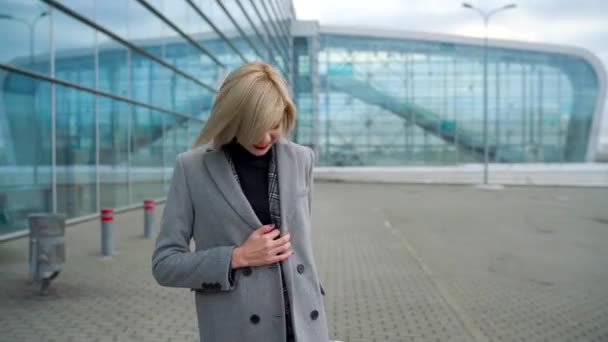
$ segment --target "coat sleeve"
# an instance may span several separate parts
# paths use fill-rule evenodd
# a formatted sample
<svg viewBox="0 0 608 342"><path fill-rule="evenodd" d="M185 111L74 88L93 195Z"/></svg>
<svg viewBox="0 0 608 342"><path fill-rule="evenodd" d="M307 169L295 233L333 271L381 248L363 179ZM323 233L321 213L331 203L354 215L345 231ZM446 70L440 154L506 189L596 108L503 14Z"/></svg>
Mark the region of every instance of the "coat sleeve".
<svg viewBox="0 0 608 342"><path fill-rule="evenodd" d="M308 185L309 189L308 194L308 199L309 215L312 216L312 203L313 189L313 185L314 181L313 172L315 161L315 155L314 150L310 149L309 148L310 154L310 163L307 171Z"/></svg>
<svg viewBox="0 0 608 342"><path fill-rule="evenodd" d="M194 252L190 250L190 243L193 233L193 226L194 210L188 187L181 156L178 154L160 225L160 230L152 257L152 273L157 282L162 286L190 288L207 292L228 291L234 289L231 272L231 265L232 251L237 246L220 246Z"/></svg>
<svg viewBox="0 0 608 342"><path fill-rule="evenodd" d="M309 214L312 220L312 201L313 191L314 179L314 175L313 171L315 162L315 155L314 150L310 149L310 162L307 173L309 190L308 196ZM323 296L325 296L325 291L321 283L319 283L319 285L320 291Z"/></svg>

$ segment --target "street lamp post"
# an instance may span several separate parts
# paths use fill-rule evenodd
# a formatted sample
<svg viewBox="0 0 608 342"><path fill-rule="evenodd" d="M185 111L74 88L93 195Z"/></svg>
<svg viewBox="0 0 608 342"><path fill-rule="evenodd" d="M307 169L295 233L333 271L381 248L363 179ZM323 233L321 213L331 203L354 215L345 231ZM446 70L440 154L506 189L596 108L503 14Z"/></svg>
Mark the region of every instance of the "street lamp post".
<svg viewBox="0 0 608 342"><path fill-rule="evenodd" d="M483 109L483 133L484 155L484 177L483 184L488 185L488 136L487 138L488 118L487 106L488 98L487 69L487 43L488 39L487 34L487 28L490 17L495 14L501 11L516 8L516 4L512 3L487 12L475 7L468 3L464 3L461 5L465 8L473 10L480 14L484 21L483 67Z"/></svg>
<svg viewBox="0 0 608 342"><path fill-rule="evenodd" d="M13 20L24 24L28 28L29 36L29 60L32 65L34 61L34 47L35 25L38 20L44 17L48 16L49 12L48 11L44 11L37 15L33 20L29 21L23 18L12 16L14 15L4 14L0 13L0 19Z"/></svg>

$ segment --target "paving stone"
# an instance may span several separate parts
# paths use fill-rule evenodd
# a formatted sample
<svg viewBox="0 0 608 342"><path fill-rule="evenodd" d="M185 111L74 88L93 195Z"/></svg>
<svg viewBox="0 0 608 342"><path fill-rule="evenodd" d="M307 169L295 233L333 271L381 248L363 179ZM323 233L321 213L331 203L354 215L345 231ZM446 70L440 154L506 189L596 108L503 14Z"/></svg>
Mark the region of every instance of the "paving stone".
<svg viewBox="0 0 608 342"><path fill-rule="evenodd" d="M313 233L315 256L324 290L331 338L345 342L398 341L608 341L608 245L607 189L543 188L507 188L501 191L482 191L472 187L317 183L313 211ZM27 238L0 244L0 341L162 341L193 342L199 339L192 293L188 290L164 288L157 285L150 272L153 241L143 239L143 213L134 210L116 217L116 256L101 258L99 221L88 222L67 228L67 263L46 297L37 296L35 288L26 284ZM160 220L162 205L156 210L156 223Z"/></svg>

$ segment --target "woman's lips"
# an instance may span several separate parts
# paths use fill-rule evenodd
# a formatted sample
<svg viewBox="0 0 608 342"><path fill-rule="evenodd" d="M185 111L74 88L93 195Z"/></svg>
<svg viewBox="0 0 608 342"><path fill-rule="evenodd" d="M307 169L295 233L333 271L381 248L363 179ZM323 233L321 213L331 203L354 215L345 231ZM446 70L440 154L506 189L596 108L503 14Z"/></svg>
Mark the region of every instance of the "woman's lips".
<svg viewBox="0 0 608 342"><path fill-rule="evenodd" d="M267 145L262 145L264 146L257 145L253 145L254 147L255 148L259 150L263 150L267 148L269 146Z"/></svg>

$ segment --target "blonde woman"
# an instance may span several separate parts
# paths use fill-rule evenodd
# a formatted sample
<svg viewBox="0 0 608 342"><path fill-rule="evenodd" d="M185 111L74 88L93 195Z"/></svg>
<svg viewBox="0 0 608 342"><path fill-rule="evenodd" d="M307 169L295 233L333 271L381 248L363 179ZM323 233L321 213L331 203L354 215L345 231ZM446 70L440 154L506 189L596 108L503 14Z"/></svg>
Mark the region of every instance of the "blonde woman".
<svg viewBox="0 0 608 342"><path fill-rule="evenodd" d="M311 208L314 156L312 149L288 141L285 137L294 125L296 110L281 76L268 64L252 61L231 72L221 86L209 118L191 150L178 155L162 218L159 235L152 258L154 276L160 285L189 288L195 291L195 301L201 342L282 342L286 341L313 342L329 341L321 284L317 274L311 243ZM195 252L189 249L191 238L195 243Z"/></svg>

